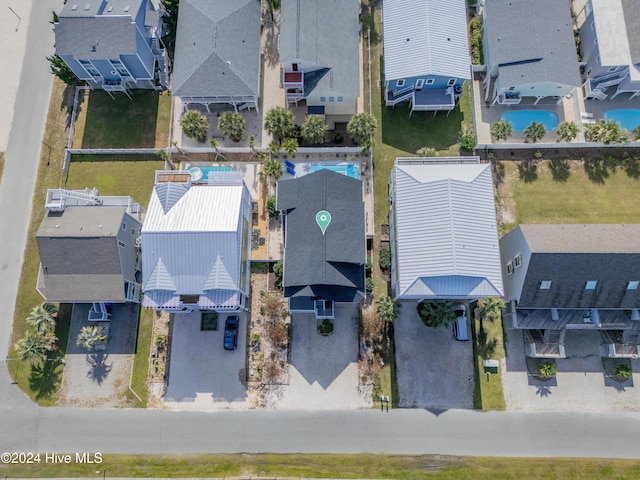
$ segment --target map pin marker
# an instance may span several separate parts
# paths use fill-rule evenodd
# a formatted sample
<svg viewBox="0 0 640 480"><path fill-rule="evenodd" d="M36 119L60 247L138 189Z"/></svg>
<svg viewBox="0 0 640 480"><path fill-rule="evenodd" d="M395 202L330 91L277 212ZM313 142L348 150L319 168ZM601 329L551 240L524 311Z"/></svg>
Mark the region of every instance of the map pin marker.
<svg viewBox="0 0 640 480"><path fill-rule="evenodd" d="M327 211L321 210L323 211L319 211L316 215L316 221L319 226L320 227L323 234L324 235L327 228L331 221L331 214Z"/></svg>

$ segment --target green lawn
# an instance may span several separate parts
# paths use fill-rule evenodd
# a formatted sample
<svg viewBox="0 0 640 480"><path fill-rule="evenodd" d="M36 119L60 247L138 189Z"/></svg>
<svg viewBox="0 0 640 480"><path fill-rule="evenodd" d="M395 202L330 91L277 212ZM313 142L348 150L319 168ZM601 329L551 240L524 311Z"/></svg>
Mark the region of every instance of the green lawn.
<svg viewBox="0 0 640 480"><path fill-rule="evenodd" d="M28 466L10 465L0 465L0 476L15 477L45 477L50 478L95 477L97 471L106 469L109 477L235 477L264 476L282 478L377 478L411 480L467 479L480 480L506 479L521 480L539 480L550 479L579 480L600 478L626 480L640 477L640 462L635 460L590 459L516 458L482 457L459 457L439 455L405 456L381 455L302 455L248 454L220 455L204 454L200 455L139 455L103 455L103 463L90 465L73 463L66 465L49 465L42 463Z"/></svg>
<svg viewBox="0 0 640 480"><path fill-rule="evenodd" d="M76 125L73 148L166 148L168 143L171 103L171 96L166 92L159 93L151 90L136 90L131 92L132 99L121 93L115 94L113 99L105 91L95 90L85 94L81 103Z"/></svg>
<svg viewBox="0 0 640 480"><path fill-rule="evenodd" d="M488 359L500 360L506 357L504 345L504 338L502 324L485 320L473 319L472 324L473 329L475 378L474 401L474 408L482 410L505 410L506 406L502 385L501 372L499 367L497 374L486 375L482 366L483 360Z"/></svg>
<svg viewBox="0 0 640 480"><path fill-rule="evenodd" d="M154 310L141 308L140 313L139 325L131 381L131 388L135 393L135 395L130 393L129 397L132 405L143 408L147 407L148 393L147 380L151 347L152 333L154 314Z"/></svg>

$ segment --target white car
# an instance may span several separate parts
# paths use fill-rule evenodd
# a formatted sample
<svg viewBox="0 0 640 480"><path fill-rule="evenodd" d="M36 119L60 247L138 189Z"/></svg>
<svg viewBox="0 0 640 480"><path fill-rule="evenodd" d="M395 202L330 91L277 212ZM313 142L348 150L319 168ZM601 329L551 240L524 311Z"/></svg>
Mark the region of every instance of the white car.
<svg viewBox="0 0 640 480"><path fill-rule="evenodd" d="M467 307L463 304L457 304L453 306L453 311L456 317L453 323L453 335L455 340L462 341L468 341L470 337L469 334L469 324L467 314Z"/></svg>

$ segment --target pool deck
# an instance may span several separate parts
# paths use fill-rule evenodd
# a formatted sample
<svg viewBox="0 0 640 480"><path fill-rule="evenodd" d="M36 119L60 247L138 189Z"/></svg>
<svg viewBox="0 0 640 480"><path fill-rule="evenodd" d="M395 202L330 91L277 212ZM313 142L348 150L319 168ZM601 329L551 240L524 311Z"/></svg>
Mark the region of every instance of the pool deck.
<svg viewBox="0 0 640 480"><path fill-rule="evenodd" d="M617 96L615 99L611 100L608 98L604 100L585 100L585 111L593 114L593 119L597 121L604 118L604 114L606 111L622 109L640 109L640 98L638 97L630 99L631 94L624 93ZM604 92L611 96L615 91L615 87L611 87Z"/></svg>

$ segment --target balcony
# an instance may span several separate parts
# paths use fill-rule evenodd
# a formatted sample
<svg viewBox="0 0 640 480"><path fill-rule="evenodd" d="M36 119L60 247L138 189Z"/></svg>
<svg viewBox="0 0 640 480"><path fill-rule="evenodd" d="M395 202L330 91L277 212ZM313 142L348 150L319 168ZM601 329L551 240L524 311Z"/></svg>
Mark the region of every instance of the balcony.
<svg viewBox="0 0 640 480"><path fill-rule="evenodd" d="M335 314L334 311L334 305L333 301L329 300L315 300L314 303L314 307L316 319L320 320L325 319L333 319Z"/></svg>
<svg viewBox="0 0 640 480"><path fill-rule="evenodd" d="M115 79L103 79L102 84L102 89L106 91L113 91L126 92L126 85L125 81L121 78Z"/></svg>
<svg viewBox="0 0 640 480"><path fill-rule="evenodd" d="M413 94L411 103L412 107L412 111L451 111L455 106L455 99L454 90L451 86L445 89L441 88L424 88L421 90L416 90Z"/></svg>
<svg viewBox="0 0 640 480"><path fill-rule="evenodd" d="M499 104L506 105L516 105L521 103L522 98L519 92L502 92L497 98Z"/></svg>
<svg viewBox="0 0 640 480"><path fill-rule="evenodd" d="M304 92L304 75L302 71L283 71L283 87L285 90L286 98L288 102L296 102L303 99L305 97Z"/></svg>

